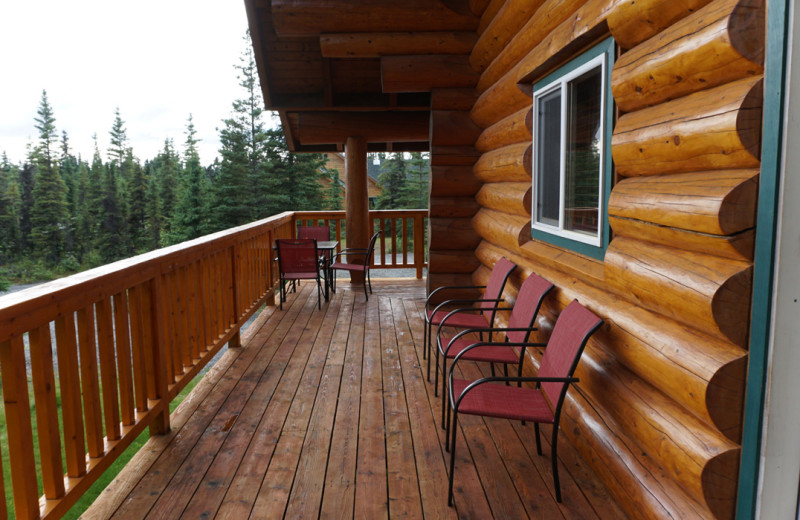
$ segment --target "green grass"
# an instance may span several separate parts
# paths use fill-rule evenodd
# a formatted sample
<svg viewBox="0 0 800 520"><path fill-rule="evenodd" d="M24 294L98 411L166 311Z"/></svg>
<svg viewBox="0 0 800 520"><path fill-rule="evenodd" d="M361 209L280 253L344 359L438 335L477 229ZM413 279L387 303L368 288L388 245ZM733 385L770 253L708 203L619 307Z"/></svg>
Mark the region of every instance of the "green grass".
<svg viewBox="0 0 800 520"><path fill-rule="evenodd" d="M146 442L149 437L148 431L144 430L131 444L112 464L67 513L63 518L70 519L77 519L87 509ZM10 519L14 518L12 483L10 478L9 451L5 413L0 413L0 448L2 455L6 501ZM29 382L32 421L34 430L34 451L37 475L41 473L39 456L38 437L36 433L36 423L33 393L32 387ZM191 381L187 385L170 404L170 414L199 382L202 378L202 372ZM57 402L59 410L61 406L60 393L57 386ZM41 480L39 478L39 489L42 494ZM59 423L62 417L59 412Z"/></svg>

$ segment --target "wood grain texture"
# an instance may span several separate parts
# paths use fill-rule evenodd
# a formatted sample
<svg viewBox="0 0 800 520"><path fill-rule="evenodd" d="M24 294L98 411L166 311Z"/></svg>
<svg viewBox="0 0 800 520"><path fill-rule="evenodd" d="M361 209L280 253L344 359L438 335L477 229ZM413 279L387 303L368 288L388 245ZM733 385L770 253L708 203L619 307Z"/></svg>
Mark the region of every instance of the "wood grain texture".
<svg viewBox="0 0 800 520"><path fill-rule="evenodd" d="M474 88L463 87L461 88L435 88L431 89L431 110L452 110L469 111L477 98L477 93Z"/></svg>
<svg viewBox="0 0 800 520"><path fill-rule="evenodd" d="M417 92L426 92L435 88L474 87L479 77L470 67L467 56L457 55L405 55L403 56L385 56L381 58L381 75L382 91L388 93Z"/></svg>
<svg viewBox="0 0 800 520"><path fill-rule="evenodd" d="M448 110L431 110L430 117L430 140L431 146L472 146L480 134L480 129L472 122L468 111Z"/></svg>
<svg viewBox="0 0 800 520"><path fill-rule="evenodd" d="M470 63L475 71L483 71L497 56L508 43L515 38L518 32L541 6L544 0L507 0L486 28L481 33L470 54Z"/></svg>
<svg viewBox="0 0 800 520"><path fill-rule="evenodd" d="M624 49L629 49L644 41L677 22L683 18L692 14L711 2L711 0L624 0L615 4L608 16L608 22L609 28L617 43Z"/></svg>
<svg viewBox="0 0 800 520"><path fill-rule="evenodd" d="M734 261L687 251L676 250L617 236L610 244L605 259L606 282L616 291L634 303L696 328L713 336L730 341L738 346L746 346L747 340L752 267L749 263Z"/></svg>
<svg viewBox="0 0 800 520"><path fill-rule="evenodd" d="M431 166L430 177L430 197L433 199L439 197L472 197L477 193L483 183L476 178L471 165L441 165L439 166Z"/></svg>
<svg viewBox="0 0 800 520"><path fill-rule="evenodd" d="M429 269L435 272L462 273L471 273L479 266L479 262L475 255L475 251L471 249L459 250L445 250L431 249L428 254Z"/></svg>
<svg viewBox="0 0 800 520"><path fill-rule="evenodd" d="M436 249L445 250L456 249L454 250L473 249L478 245L480 240L478 236L472 228L471 219L467 218L433 218L429 220L429 243L433 245Z"/></svg>
<svg viewBox="0 0 800 520"><path fill-rule="evenodd" d="M476 149L482 152L486 152L506 146L523 142L530 142L532 139L532 109L525 107L482 131L475 144Z"/></svg>
<svg viewBox="0 0 800 520"><path fill-rule="evenodd" d="M488 183L483 186L474 199L483 207L529 218L531 211L531 196L532 188L530 183L522 182L501 182L497 183Z"/></svg>
<svg viewBox="0 0 800 520"><path fill-rule="evenodd" d="M608 205L608 213L612 216L643 221L669 227L716 235L731 235L754 227L759 170L745 169L690 173L660 176L634 177L622 180L614 186Z"/></svg>
<svg viewBox="0 0 800 520"><path fill-rule="evenodd" d="M329 33L320 35L320 47L323 58L372 58L390 55L456 54L470 54L477 39L475 33L467 32L439 31L435 32L413 32Z"/></svg>
<svg viewBox="0 0 800 520"><path fill-rule="evenodd" d="M486 29L506 2L506 0L488 0L488 4L484 9L480 17L479 23L476 31L478 35L482 34Z"/></svg>
<svg viewBox="0 0 800 520"><path fill-rule="evenodd" d="M617 122L612 140L612 152L618 175L626 176L651 175L720 169L759 167L760 162L762 86L760 77L737 81L652 107L623 115Z"/></svg>
<svg viewBox="0 0 800 520"><path fill-rule="evenodd" d="M429 218L436 218L443 217L450 218L454 217L465 218L473 217L479 208L479 203L472 197L432 197L429 201Z"/></svg>
<svg viewBox="0 0 800 520"><path fill-rule="evenodd" d="M496 149L482 154L474 166L473 170L476 178L484 182L530 182L531 174L532 144L526 141Z"/></svg>
<svg viewBox="0 0 800 520"><path fill-rule="evenodd" d="M484 208L479 211L472 220L473 225L479 236L488 241L506 248L515 252L519 247L530 240L530 218L522 216L509 214L494 210Z"/></svg>
<svg viewBox="0 0 800 520"><path fill-rule="evenodd" d="M762 74L765 33L764 9L760 0L717 0L625 53L616 61L612 75L612 90L617 107L625 113L743 78Z"/></svg>

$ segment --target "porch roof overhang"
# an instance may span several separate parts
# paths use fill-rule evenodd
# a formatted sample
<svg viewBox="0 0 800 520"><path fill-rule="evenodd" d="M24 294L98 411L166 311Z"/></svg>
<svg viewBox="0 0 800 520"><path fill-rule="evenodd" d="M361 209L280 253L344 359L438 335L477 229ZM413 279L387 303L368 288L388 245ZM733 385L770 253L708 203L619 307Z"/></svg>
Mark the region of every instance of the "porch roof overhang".
<svg viewBox="0 0 800 520"><path fill-rule="evenodd" d="M472 78L468 57L476 38L478 19L461 0L287 0L245 0L251 37L266 108L279 114L290 150L297 152L340 152L348 136L365 137L368 151L425 151L429 149L431 90L446 80L448 87L460 76Z"/></svg>

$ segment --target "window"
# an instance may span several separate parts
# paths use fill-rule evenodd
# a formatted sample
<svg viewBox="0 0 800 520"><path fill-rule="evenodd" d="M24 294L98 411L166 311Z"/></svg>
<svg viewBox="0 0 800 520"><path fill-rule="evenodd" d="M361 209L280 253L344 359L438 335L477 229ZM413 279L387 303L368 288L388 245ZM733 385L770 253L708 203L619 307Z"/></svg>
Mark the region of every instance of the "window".
<svg viewBox="0 0 800 520"><path fill-rule="evenodd" d="M613 112L613 101L610 91L609 77L613 62L614 41L610 38L601 44L557 70L534 85L533 92L534 124L533 133L533 192L532 237L601 259L607 246L609 232L605 209L611 185L611 165L610 140Z"/></svg>

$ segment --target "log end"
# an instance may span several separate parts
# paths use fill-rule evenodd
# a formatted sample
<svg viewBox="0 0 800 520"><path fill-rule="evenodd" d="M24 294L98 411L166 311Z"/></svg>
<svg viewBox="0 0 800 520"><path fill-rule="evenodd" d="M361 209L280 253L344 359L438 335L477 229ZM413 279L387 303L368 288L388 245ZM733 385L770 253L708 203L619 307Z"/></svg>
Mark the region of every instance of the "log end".
<svg viewBox="0 0 800 520"><path fill-rule="evenodd" d="M741 418L744 401L744 394L747 366L747 356L743 351L741 357L730 362L721 367L710 380L707 388L705 402L710 417L718 429L730 440L736 443L740 442L742 430Z"/></svg>
<svg viewBox="0 0 800 520"><path fill-rule="evenodd" d="M702 472L702 482L705 502L716 518L720 520L733 519L736 505L736 494L738 482L739 459L742 452L738 447L726 451L709 460Z"/></svg>
<svg viewBox="0 0 800 520"><path fill-rule="evenodd" d="M747 267L731 276L720 285L713 297L711 304L712 314L718 330L733 343L744 348L748 345L750 301L753 271L751 267Z"/></svg>

